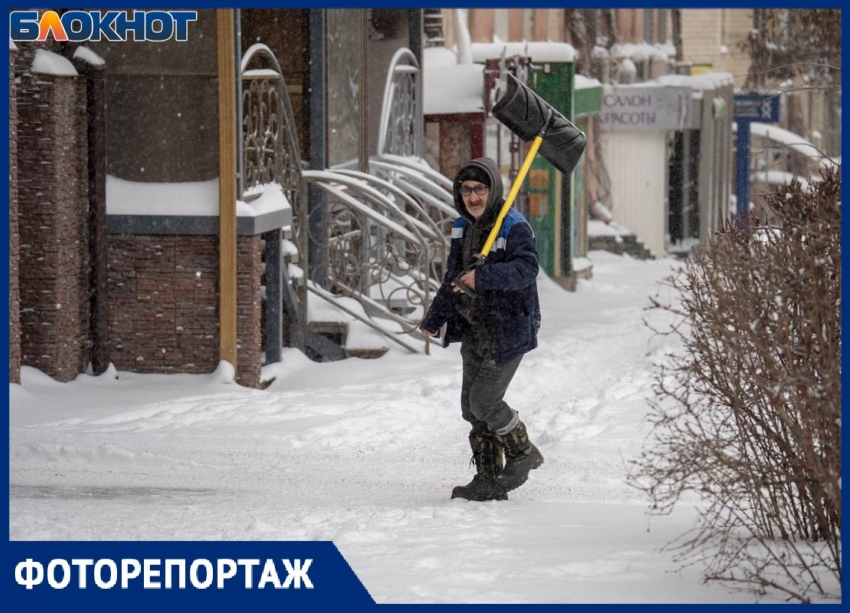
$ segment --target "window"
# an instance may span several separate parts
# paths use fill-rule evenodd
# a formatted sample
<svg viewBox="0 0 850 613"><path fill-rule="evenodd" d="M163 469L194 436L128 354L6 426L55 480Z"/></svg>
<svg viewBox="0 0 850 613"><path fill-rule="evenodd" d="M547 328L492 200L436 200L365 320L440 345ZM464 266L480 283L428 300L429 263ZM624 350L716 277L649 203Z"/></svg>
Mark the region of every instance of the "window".
<svg viewBox="0 0 850 613"><path fill-rule="evenodd" d="M665 9L658 9L658 18L657 41L659 43L663 43L667 42L667 22L669 10Z"/></svg>
<svg viewBox="0 0 850 613"><path fill-rule="evenodd" d="M644 32L643 37L645 41L650 43L654 42L654 9L643 9L644 27Z"/></svg>

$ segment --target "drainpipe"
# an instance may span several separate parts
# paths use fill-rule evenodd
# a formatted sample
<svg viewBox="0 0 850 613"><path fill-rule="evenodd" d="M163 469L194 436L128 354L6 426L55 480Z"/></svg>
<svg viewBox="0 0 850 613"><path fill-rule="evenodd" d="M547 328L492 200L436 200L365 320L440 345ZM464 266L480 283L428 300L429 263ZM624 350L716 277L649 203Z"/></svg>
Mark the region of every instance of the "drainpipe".
<svg viewBox="0 0 850 613"><path fill-rule="evenodd" d="M326 11L322 9L309 9L309 169L314 170L324 170L327 166L326 94L327 90L326 81ZM308 223L307 242L308 278L322 287L327 286L327 248L324 197L322 190L311 185L308 191Z"/></svg>
<svg viewBox="0 0 850 613"><path fill-rule="evenodd" d="M675 49L677 66L684 61L682 34L682 15L680 9L672 9L672 37Z"/></svg>
<svg viewBox="0 0 850 613"><path fill-rule="evenodd" d="M241 27L241 9L234 9L234 21L235 51L234 58L236 77L235 81L236 91L236 188L237 198L241 200L244 195L244 162L243 105L241 58L242 54Z"/></svg>
<svg viewBox="0 0 850 613"><path fill-rule="evenodd" d="M220 359L228 362L236 369L238 365L237 358L237 278L236 271L237 249L236 207L236 184L237 164L235 159L236 147L236 76L233 58L235 54L234 9L216 9L217 34L219 157L219 263Z"/></svg>

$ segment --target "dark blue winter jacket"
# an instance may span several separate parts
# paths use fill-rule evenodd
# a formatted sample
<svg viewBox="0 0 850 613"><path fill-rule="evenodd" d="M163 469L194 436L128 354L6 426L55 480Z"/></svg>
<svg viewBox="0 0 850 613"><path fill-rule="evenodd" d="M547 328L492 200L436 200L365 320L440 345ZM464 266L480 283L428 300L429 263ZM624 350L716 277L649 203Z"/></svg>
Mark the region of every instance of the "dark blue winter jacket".
<svg viewBox="0 0 850 613"><path fill-rule="evenodd" d="M511 209L504 220L491 251L482 264L475 269L475 309L493 344L493 358L496 363L504 363L537 347L537 335L541 320L536 283L539 266L539 259L531 226L518 211ZM484 169L492 176L490 197L485 213L476 222L467 211L459 192L460 183L456 180L454 186L455 204L461 214L452 227L451 248L443 282L434 299L421 327L432 332L438 332L444 323L449 323L443 341L444 346L462 339L467 324L454 305L461 295L452 291L451 283L464 269L463 262L464 242L468 232L472 232L475 224L483 224L478 233L485 239L504 201L502 183L495 162L486 157L469 162ZM475 245L476 252L483 245Z"/></svg>

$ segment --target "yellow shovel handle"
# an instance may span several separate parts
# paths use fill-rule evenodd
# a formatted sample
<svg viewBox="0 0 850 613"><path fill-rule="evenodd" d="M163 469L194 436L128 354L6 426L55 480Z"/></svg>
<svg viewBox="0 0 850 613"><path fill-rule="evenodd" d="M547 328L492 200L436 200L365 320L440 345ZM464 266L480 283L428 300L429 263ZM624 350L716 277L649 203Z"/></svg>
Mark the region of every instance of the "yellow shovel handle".
<svg viewBox="0 0 850 613"><path fill-rule="evenodd" d="M533 160L543 140L542 136L536 136L527 154L523 164L512 186L494 225L481 252L481 257L486 257L489 253L493 246L503 221L511 207L527 174Z"/></svg>

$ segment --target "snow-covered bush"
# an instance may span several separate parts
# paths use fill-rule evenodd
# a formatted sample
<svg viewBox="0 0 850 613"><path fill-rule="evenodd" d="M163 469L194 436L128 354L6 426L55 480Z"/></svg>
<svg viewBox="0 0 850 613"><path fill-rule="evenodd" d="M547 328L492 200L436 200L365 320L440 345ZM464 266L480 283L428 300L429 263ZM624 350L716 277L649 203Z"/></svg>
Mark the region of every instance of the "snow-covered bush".
<svg viewBox="0 0 850 613"><path fill-rule="evenodd" d="M682 561L705 561L705 579L747 584L758 590L777 588L799 601L841 593L841 241L840 174L831 171L822 183L805 188L796 182L770 198L769 205L781 225L773 230L760 227L756 221L746 227L731 225L719 232L706 248L693 256L679 272L668 279L681 301L666 303L654 299L651 308L674 313L676 325L658 332L680 336L683 349L658 369L650 418L652 429L639 460L634 463L630 481L650 495L655 512L668 512L685 495L697 495L703 502L699 526L674 544Z"/></svg>

